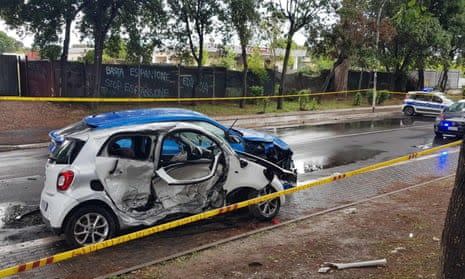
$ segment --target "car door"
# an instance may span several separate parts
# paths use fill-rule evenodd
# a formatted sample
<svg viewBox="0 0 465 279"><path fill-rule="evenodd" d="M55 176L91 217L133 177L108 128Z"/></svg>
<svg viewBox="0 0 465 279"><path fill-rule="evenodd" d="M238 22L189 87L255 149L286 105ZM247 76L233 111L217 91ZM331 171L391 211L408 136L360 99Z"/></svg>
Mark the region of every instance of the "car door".
<svg viewBox="0 0 465 279"><path fill-rule="evenodd" d="M111 137L104 146L96 158L96 172L101 182L103 183L105 191L118 209L125 212L142 211L147 207L151 194L151 182L154 172L153 152L155 136L146 134L118 134Z"/></svg>
<svg viewBox="0 0 465 279"><path fill-rule="evenodd" d="M434 113L435 111L433 107L435 106L432 102L432 97L430 94L424 93L418 93L417 95L416 93L415 103L416 103L415 107L417 112L428 113Z"/></svg>
<svg viewBox="0 0 465 279"><path fill-rule="evenodd" d="M440 114L446 106L444 103L442 98L434 95L433 97L432 95L432 102L434 106L433 108L435 111L435 113Z"/></svg>
<svg viewBox="0 0 465 279"><path fill-rule="evenodd" d="M207 135L200 130L192 129L176 129L163 136L158 140L157 156L157 170L152 185L158 201L161 202L164 209L171 213L192 213L201 211L209 206L218 207L223 205L224 201L224 192L222 187L228 175L228 169L229 159L225 152L218 141Z"/></svg>

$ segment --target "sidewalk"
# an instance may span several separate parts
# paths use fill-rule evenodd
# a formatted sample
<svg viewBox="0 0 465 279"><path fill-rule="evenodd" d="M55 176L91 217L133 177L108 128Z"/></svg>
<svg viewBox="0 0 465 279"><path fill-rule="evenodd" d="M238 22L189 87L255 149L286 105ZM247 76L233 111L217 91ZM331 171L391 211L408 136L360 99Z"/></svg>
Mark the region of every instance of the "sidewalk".
<svg viewBox="0 0 465 279"><path fill-rule="evenodd" d="M391 117L400 115L400 106L385 106L377 108L375 113L371 113L371 108L356 108L321 111L309 111L286 113L276 113L247 115L220 117L216 117L215 119L226 126L230 126L237 119L235 126L243 128L285 127L303 125L312 125L334 123L348 121L373 119ZM10 149L25 148L21 145L40 143L44 143L49 142L48 131L63 127L59 126L50 125L50 127L31 128L16 130L10 130L0 131L0 151Z"/></svg>
<svg viewBox="0 0 465 279"><path fill-rule="evenodd" d="M440 239L450 194L454 181L453 177L375 199L347 209L339 210L280 227L257 235L234 241L190 255L140 269L120 276L125 279L140 278L349 278L434 278L439 265ZM387 258L387 268L365 268L338 270L333 269L327 274L318 273L321 264L328 262L344 263Z"/></svg>

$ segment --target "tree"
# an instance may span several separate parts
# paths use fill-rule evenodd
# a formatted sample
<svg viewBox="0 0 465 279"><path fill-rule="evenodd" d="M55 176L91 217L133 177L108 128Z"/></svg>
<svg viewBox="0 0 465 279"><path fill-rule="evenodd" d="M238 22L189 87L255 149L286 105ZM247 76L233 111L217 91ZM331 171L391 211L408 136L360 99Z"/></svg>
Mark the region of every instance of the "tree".
<svg viewBox="0 0 465 279"><path fill-rule="evenodd" d="M214 0L168 0L168 4L170 8L170 14L175 17L175 19L172 24L172 30L171 37L176 40L174 47L180 54L184 49L188 48L197 65L197 71L192 90L192 97L195 98L198 85L202 78L202 65L203 60L205 36L214 30L213 21L214 17L219 15L219 6L218 1Z"/></svg>
<svg viewBox="0 0 465 279"><path fill-rule="evenodd" d="M62 52L61 47L60 45L52 44L41 47L39 50L40 57L43 59L47 59L52 61L56 61Z"/></svg>
<svg viewBox="0 0 465 279"><path fill-rule="evenodd" d="M325 14L329 13L330 5L330 0L286 0L284 1L274 1L268 2L269 9L277 19L287 21L286 45L279 91L279 95L283 97L285 78L287 69L294 35L303 28L307 27L308 28L312 27L315 28L321 23ZM283 98L278 98L277 103L277 109L283 109Z"/></svg>
<svg viewBox="0 0 465 279"><path fill-rule="evenodd" d="M334 62L329 73L323 85L322 91L327 91L331 80L333 80L333 90L338 91L347 90L347 80L349 67L355 64L363 69L369 66L376 67L374 61L376 57L375 35L376 33L377 20L375 14L370 15L367 11L369 6L370 1L347 0L343 0L340 8L335 12L338 16L338 21L332 25L327 26L318 30L310 30L309 38L307 42L312 48L315 55L332 58ZM385 19L380 22L380 39L384 42L389 42L396 33L394 28L389 20Z"/></svg>
<svg viewBox="0 0 465 279"><path fill-rule="evenodd" d="M50 47L55 46L60 41L60 35L64 26L64 36L61 50L60 67L61 71L60 78L60 96L66 88L66 63L68 59L68 55L70 40L71 27L78 14L89 1L81 0L50 0L46 1L38 0L30 0L26 1L20 0L13 1L5 1L0 4L1 14L7 24L16 28L24 27L26 31L34 34L34 44L40 49L50 50ZM56 46L53 50L57 50Z"/></svg>
<svg viewBox="0 0 465 279"><path fill-rule="evenodd" d="M129 34L130 40L135 45L134 40L140 39L145 33L142 32L145 27L152 27L153 21L147 20L140 20L143 15L145 19L149 13L153 17L162 18L163 11L161 10L162 5L160 0L137 0L133 1L117 0L94 0L82 9L84 15L81 24L81 32L92 37L94 41L94 80L92 85L92 89L94 96L100 96L101 71L103 56L103 52L108 35L110 32L114 34L120 32L122 28L126 28ZM133 45L128 44L128 49L133 47ZM142 23L138 25L133 23Z"/></svg>
<svg viewBox="0 0 465 279"><path fill-rule="evenodd" d="M258 23L259 17L258 9L260 5L259 0L226 0L227 9L225 9L224 17L224 21L234 29L239 39L241 50L241 55L243 66L242 97L246 97L248 88L247 79L248 72L247 51L247 46L248 46L252 36L253 27ZM244 108L245 100L241 98L240 103L240 108Z"/></svg>
<svg viewBox="0 0 465 279"><path fill-rule="evenodd" d="M458 165L456 173L455 183L452 192L448 208L444 227L442 235L441 248L442 248L441 265L438 278L449 279L461 279L465 273L465 228L464 224L465 216L465 140L461 146Z"/></svg>
<svg viewBox="0 0 465 279"><path fill-rule="evenodd" d="M14 39L14 38L8 36L5 32L1 31L0 32L0 55L1 53L10 52L14 52L22 48L22 44Z"/></svg>
<svg viewBox="0 0 465 279"><path fill-rule="evenodd" d="M465 33L465 0L432 0L425 4L433 15L438 18L440 24L450 38L449 44L443 46L440 52L441 56L440 59L443 69L443 73L442 77L439 81L439 86L443 92L445 91L447 84L449 68L454 61L457 62L464 56L465 52Z"/></svg>

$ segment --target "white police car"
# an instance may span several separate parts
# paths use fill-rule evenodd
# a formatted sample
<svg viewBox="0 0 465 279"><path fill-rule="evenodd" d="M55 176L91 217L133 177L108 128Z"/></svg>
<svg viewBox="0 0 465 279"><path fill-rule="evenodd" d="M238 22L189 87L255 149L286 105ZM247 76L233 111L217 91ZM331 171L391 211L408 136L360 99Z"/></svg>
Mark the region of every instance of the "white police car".
<svg viewBox="0 0 465 279"><path fill-rule="evenodd" d="M440 92L411 91L407 93L402 108L403 113L408 116L412 116L416 114L428 114L437 115L441 113L444 109L454 103L454 102L446 97L444 93Z"/></svg>

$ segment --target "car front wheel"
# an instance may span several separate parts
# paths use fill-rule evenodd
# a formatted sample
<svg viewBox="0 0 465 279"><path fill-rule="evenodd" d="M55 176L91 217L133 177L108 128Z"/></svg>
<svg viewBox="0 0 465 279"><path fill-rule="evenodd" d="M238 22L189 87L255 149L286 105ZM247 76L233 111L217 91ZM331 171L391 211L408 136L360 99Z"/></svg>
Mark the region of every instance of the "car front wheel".
<svg viewBox="0 0 465 279"><path fill-rule="evenodd" d="M66 241L73 247L77 247L84 246L104 241L113 237L116 232L116 221L110 212L104 208L91 205L80 208L71 214L65 226L64 230Z"/></svg>
<svg viewBox="0 0 465 279"><path fill-rule="evenodd" d="M261 221L269 221L276 217L280 210L280 206L281 206L279 197L272 200L268 200L257 204L249 206L249 211L252 216L257 219ZM262 196L276 192L274 188L269 185L261 190L253 192L249 195L249 199L257 197Z"/></svg>
<svg viewBox="0 0 465 279"><path fill-rule="evenodd" d="M413 107L409 106L408 106L404 108L404 114L407 116L413 116L415 113L415 111Z"/></svg>

